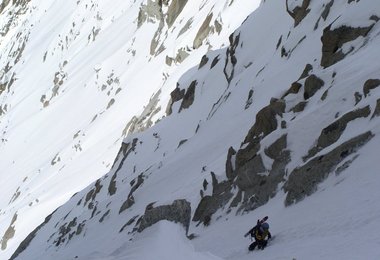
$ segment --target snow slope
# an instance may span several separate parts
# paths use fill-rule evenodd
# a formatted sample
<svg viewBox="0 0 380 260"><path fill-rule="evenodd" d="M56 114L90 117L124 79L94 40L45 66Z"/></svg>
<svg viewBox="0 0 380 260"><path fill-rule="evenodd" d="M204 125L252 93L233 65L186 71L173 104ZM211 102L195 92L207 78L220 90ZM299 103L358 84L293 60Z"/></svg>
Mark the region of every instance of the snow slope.
<svg viewBox="0 0 380 260"><path fill-rule="evenodd" d="M15 255L16 259L155 259L159 256L170 259L247 259L256 254L265 259L378 259L379 253L376 246L380 240L375 228L380 226L378 200L379 166L376 162L380 138L378 71L380 29L379 25L380 9L376 4L365 1L314 1L307 6L304 13L295 15L296 23L292 18L296 6L301 6L308 1L289 1L283 2L266 0L229 38L229 46L222 45L227 41L228 33L217 38L206 39L214 46L201 60L203 53L195 50L175 69L169 66L163 80L159 104L169 103L172 113L144 114L160 121L141 132L131 132L127 137L109 173L75 195L46 219L45 223L32 233ZM46 183L43 203L38 203L15 224L17 237L9 241L9 249L3 252L5 257L10 256L22 238L52 209L61 204L75 191L97 179L102 174L84 175L84 180L69 177L84 169L88 172L99 170L99 163L105 162L103 153L112 138L114 148L121 136L100 136L98 131L108 124L121 130L120 118L108 116L100 111L94 122L100 126L83 135L83 140L93 143L90 161L85 157L63 168L68 173ZM127 84L124 97L145 105L160 87L150 85L160 79L162 71L157 72L167 60L162 54L149 62L149 44L141 50L147 53L141 57L137 49L135 58L118 80ZM186 226L187 234L194 238L190 242L184 239L185 229L164 221L141 231L143 223L151 210L169 205L176 199L186 199L191 206L191 222ZM272 232L276 237L266 250L249 254L246 249L250 242L242 236L262 215L269 215ZM115 102L110 109L133 111L126 118L138 113L139 109ZM13 205L14 211L6 211L8 219L2 226L7 229L15 210L22 212L22 207ZM197 220L203 202L210 213ZM66 115L66 103L57 99L61 113ZM95 72L104 66L97 61L90 66ZM84 53L72 69L84 64ZM69 99L82 104L76 92ZM165 40L167 50L177 49L168 47L175 37ZM357 240L359 225L363 233L363 239ZM106 48L98 55L107 55L113 50ZM237 151L237 155L229 156L229 147ZM47 179L41 177L34 182L39 185ZM138 33L153 26L148 22ZM90 113L94 100L87 100ZM100 84L92 73L93 85ZM100 73L99 78L106 80L107 74ZM114 56L121 63L120 52ZM191 46L194 33L187 42ZM236 5L237 10L248 10ZM109 60L109 67L116 60ZM59 194L51 192L59 188ZM172 218L170 213L163 218ZM50 105L44 110L55 108Z"/></svg>
<svg viewBox="0 0 380 260"><path fill-rule="evenodd" d="M153 16L139 24L138 16L143 6L153 5L152 9L157 8L152 1L82 1L34 0L5 3L0 22L3 33L1 39L1 112L0 125L2 136L0 151L2 159L0 163L1 172L0 229L1 236L6 233L17 214L15 233L2 245L1 256L8 257L27 234L37 226L51 212L66 201L76 192L83 189L110 169L122 141L129 132L138 131L148 126L164 115L170 92L175 88L177 80L188 68L197 64L204 53L209 49L222 47L228 40L228 35L241 24L248 14L258 6L259 1L240 1L236 4L225 1L193 1L185 6L172 26L164 25L158 42L167 48L160 53L150 53L151 43L159 26L159 19ZM205 18L208 13L214 13L206 39L197 49L193 48L193 41ZM170 65L165 64L166 57L175 57L182 48L184 53L192 53L187 59L184 54ZM147 118L136 124L133 118L139 117L149 105L152 110ZM221 27L217 32L214 25L217 20ZM179 34L189 20L188 29ZM236 10L240 10L241 15L233 17ZM147 103L154 97L153 107Z"/></svg>

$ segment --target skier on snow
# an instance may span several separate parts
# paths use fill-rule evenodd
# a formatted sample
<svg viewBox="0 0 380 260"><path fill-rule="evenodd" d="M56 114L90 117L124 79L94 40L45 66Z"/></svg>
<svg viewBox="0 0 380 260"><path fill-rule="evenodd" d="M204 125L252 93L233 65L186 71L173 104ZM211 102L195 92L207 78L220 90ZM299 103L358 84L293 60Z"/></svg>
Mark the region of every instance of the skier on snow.
<svg viewBox="0 0 380 260"><path fill-rule="evenodd" d="M269 224L265 221L269 218L267 216L262 219L257 221L257 222L256 226L255 226L245 234L245 238L249 235L255 239L255 241L249 246L249 250L252 251L257 247L262 250L267 246L268 240L272 238L271 234L269 231Z"/></svg>

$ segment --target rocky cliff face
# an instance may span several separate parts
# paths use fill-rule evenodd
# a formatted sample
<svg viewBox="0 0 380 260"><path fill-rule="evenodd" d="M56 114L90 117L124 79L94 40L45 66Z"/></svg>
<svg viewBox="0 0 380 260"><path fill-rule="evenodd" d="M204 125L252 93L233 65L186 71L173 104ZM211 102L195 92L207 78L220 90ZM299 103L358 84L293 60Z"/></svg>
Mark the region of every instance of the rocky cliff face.
<svg viewBox="0 0 380 260"><path fill-rule="evenodd" d="M367 145L379 143L380 124L378 47L380 42L379 9L364 1L262 1L261 6L244 21L240 27L226 38L225 46L213 49L213 38L223 34L223 15L212 8L204 11L201 18L184 16L190 5L187 1L156 1L148 0L135 7L137 13L136 28L150 28L149 40L144 39L145 55L155 65L166 66L162 84L172 83L170 88L153 89L140 114L133 114L123 132L126 137L108 173L75 195L55 212L20 244L11 259L46 259L52 257L84 258L92 253L78 249L93 245L110 255L124 241L131 240L159 221L166 220L182 224L190 238L205 235L208 226L245 214L253 214L257 208L271 202L275 196L287 207L307 199L315 193L326 179L345 174L361 157L361 149ZM134 74L120 75L116 72L103 74L103 66L94 70L100 87L110 95ZM55 93L59 93L70 76L63 63L54 81ZM2 239L9 242L17 232L17 216ZM194 60L198 61L176 78L175 66L190 63ZM50 163L54 166L64 160L65 154L57 153ZM107 109L97 113L92 121L97 122L112 105L108 103ZM132 56L140 57L141 49L128 49ZM172 45L172 41L185 36L184 44ZM234 5L236 1L226 1L220 10ZM85 132L79 131L74 139L84 140ZM109 243L99 243L99 235L105 241L118 241L111 247ZM136 37L132 41L132 47L144 43ZM362 158L371 169L374 163ZM208 3L200 3L199 11L206 7ZM151 76L149 71L144 71L145 78ZM131 66L138 63L131 58Z"/></svg>

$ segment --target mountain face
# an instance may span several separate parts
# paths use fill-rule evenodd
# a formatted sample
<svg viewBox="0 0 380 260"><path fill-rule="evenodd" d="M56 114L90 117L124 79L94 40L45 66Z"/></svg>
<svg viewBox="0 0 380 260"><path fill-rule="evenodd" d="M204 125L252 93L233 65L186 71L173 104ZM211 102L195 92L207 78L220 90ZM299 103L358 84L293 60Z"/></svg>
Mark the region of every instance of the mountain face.
<svg viewBox="0 0 380 260"><path fill-rule="evenodd" d="M1 259L251 259L242 236L263 215L269 215L272 233L277 235L271 246L259 254L264 259L375 259L380 256L375 249L380 239L373 227L379 226L380 209L377 205L380 166L376 162L380 140L380 77L379 73L380 43L380 7L372 1L356 0L218 1L154 0L134 1L32 1L3 1L1 5L0 104L2 195L0 201ZM359 224L366 235L359 241L353 237Z"/></svg>

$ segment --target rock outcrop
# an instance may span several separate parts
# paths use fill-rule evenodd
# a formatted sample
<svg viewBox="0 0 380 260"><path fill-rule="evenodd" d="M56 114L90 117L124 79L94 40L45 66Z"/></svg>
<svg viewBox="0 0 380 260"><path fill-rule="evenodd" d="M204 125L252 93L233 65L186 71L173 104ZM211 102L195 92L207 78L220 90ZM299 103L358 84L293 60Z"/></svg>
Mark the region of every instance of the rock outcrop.
<svg viewBox="0 0 380 260"><path fill-rule="evenodd" d="M365 98L368 94L369 96L370 91L380 86L380 79L370 79L366 81L363 87L363 91Z"/></svg>
<svg viewBox="0 0 380 260"><path fill-rule="evenodd" d="M284 186L284 189L287 194L285 202L285 205L288 206L303 199L304 197L309 196L316 191L317 185L327 178L329 174L335 170L338 164L344 160L345 158L354 153L362 146L366 144L374 135L370 132L366 132L345 142L334 149L332 151L311 160L304 165L292 171L287 182Z"/></svg>
<svg viewBox="0 0 380 260"><path fill-rule="evenodd" d="M288 14L294 19L294 27L298 26L301 21L305 18L310 11L310 9L308 8L311 1L312 0L303 0L301 5L298 5L292 10L289 9L289 0L286 0L286 6Z"/></svg>
<svg viewBox="0 0 380 260"><path fill-rule="evenodd" d="M205 225L209 225L213 214L217 212L220 208L224 207L233 196L233 193L231 192L232 186L232 181L230 180L223 181L219 183L216 178L215 174L211 171L212 179L212 184L213 188L212 195L208 195L203 197L197 207L193 216L192 221L196 221Z"/></svg>
<svg viewBox="0 0 380 260"><path fill-rule="evenodd" d="M199 29L193 42L193 47L194 49L198 49L203 43L203 42L211 32L212 28L210 25L210 23L213 17L213 13L210 13L206 18Z"/></svg>
<svg viewBox="0 0 380 260"><path fill-rule="evenodd" d="M326 127L322 130L317 142L316 146L310 149L308 156L303 159L306 160L310 158L323 149L331 145L337 141L343 133L347 126L349 122L359 118L368 117L371 111L369 106L349 112L344 115Z"/></svg>
<svg viewBox="0 0 380 260"><path fill-rule="evenodd" d="M323 34L321 40L323 45L322 48L322 54L321 65L325 68L330 66L340 61L345 58L348 53L343 53L341 47L346 43L354 40L361 36L364 37L369 33L373 26L365 27L357 27L357 28L346 26L342 26L338 28L332 30L331 27L333 25L330 25L324 29Z"/></svg>
<svg viewBox="0 0 380 260"><path fill-rule="evenodd" d="M191 206L189 202L183 199L176 200L170 205L164 205L156 207L150 206L152 207L147 207L144 214L138 222L139 224L137 231L141 232L147 228L158 222L162 220L166 220L182 224L185 228L187 233L189 227L191 216Z"/></svg>
<svg viewBox="0 0 380 260"><path fill-rule="evenodd" d="M190 85L187 89L186 93L185 93L183 98L182 101L179 111L180 113L183 109L187 109L193 104L195 97L195 90L198 83L195 79L194 81L192 81Z"/></svg>
<svg viewBox="0 0 380 260"><path fill-rule="evenodd" d="M318 90L324 86L324 81L313 74L314 75L310 75L305 81L304 88L304 99L306 100L313 96Z"/></svg>

